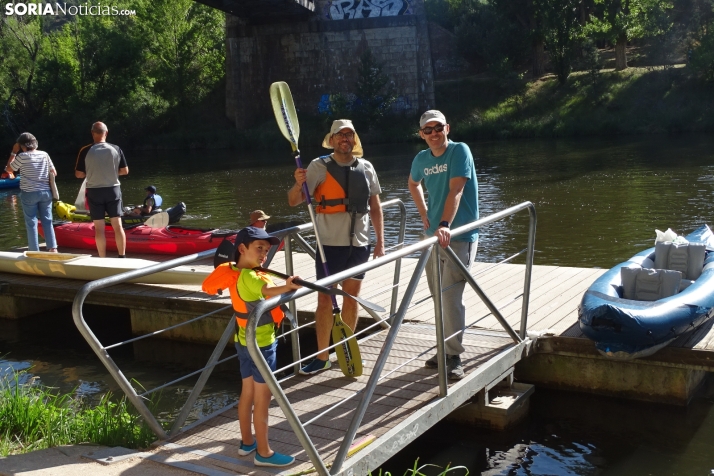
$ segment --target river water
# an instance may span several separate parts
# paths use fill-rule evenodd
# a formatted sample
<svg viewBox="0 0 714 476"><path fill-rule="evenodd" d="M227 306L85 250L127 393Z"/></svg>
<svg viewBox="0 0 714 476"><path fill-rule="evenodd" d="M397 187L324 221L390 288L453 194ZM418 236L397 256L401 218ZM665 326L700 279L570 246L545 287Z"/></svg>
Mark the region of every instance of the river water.
<svg viewBox="0 0 714 476"><path fill-rule="evenodd" d="M694 136L492 142L471 143L477 169L482 217L526 200L534 203L538 213L535 264L608 268L653 244L656 229L671 228L682 235L711 220L714 185L714 138ZM686 409L536 389L528 420L513 431L498 433L468 428L455 432L452 424L442 423L416 441L383 468L399 475L420 456L420 463L467 465L472 474L537 475L709 474L714 467L714 391L709 386ZM239 228L246 224L249 211L260 208L272 216L271 222L309 219L304 207L292 208L286 205L285 192L291 186L294 166L288 150L283 155L274 153L246 155L236 151L173 151L127 156L131 174L121 180L125 204L142 202L146 185L156 185L166 207L183 200L189 209L181 224L204 227ZM77 391L90 398L115 387L73 327L69 307L16 322L0 320L0 368L26 369L46 384ZM407 173L418 144L366 147L367 157L375 165L383 191L381 199L402 198L409 213L407 241L418 240L420 224L407 189ZM482 228L478 260L492 262L525 248L528 220L525 214ZM184 365L157 362L157 355L173 353L169 343L163 351L148 354L130 350L115 355L124 370L148 388L184 371ZM0 250L27 244L22 213L16 191L0 191ZM231 367L213 377L193 417L207 414L236 398L237 387ZM101 310L102 319L92 323L106 343L130 335L125 310ZM74 157L52 157L59 171L58 184L62 200L73 202L80 184L73 176ZM180 386L165 392L159 405L160 416L171 416L174 401L185 397L186 388ZM388 210L385 217L388 244L396 239L396 213ZM203 358L206 348L180 346L179 352ZM314 157L323 151L304 149L304 157Z"/></svg>

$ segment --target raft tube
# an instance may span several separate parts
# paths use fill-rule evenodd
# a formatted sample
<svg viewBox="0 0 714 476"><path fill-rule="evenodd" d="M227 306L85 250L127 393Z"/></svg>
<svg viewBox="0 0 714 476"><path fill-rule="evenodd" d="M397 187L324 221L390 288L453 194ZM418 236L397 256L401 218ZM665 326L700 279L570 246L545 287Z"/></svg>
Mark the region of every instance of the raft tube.
<svg viewBox="0 0 714 476"><path fill-rule="evenodd" d="M642 267L643 263L651 267L649 260L655 261L655 248L650 248L615 266L594 282L583 296L579 309L579 321L582 332L596 343L597 350L604 356L619 360L629 360L650 355L670 343L679 336L700 326L714 315L714 240L714 235L706 224L685 237L690 243L703 243L707 246L702 274L684 290L672 296L655 301L641 301L622 298L621 267Z"/></svg>

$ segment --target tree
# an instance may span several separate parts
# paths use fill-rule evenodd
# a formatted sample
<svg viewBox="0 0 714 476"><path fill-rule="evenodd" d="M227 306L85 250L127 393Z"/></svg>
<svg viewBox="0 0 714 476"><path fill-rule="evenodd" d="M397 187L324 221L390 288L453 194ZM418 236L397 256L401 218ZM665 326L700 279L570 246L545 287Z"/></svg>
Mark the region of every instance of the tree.
<svg viewBox="0 0 714 476"><path fill-rule="evenodd" d="M671 0L595 0L595 14L591 17L588 31L603 39L615 44L616 60L616 71L627 69L626 45L633 39L649 36L655 36L666 32L671 26L665 12L673 7Z"/></svg>
<svg viewBox="0 0 714 476"><path fill-rule="evenodd" d="M529 39L529 29L523 25L520 21L528 22L527 16L519 16L518 9L508 0L494 0L490 2L482 2L478 0L466 0L461 4L458 23L455 30L457 37L460 52L467 58L474 62L481 60L493 71L502 72L526 61L528 55L527 46ZM513 0L513 3L522 4L521 0Z"/></svg>
<svg viewBox="0 0 714 476"><path fill-rule="evenodd" d="M224 26L225 18L222 12L191 0L157 0L150 3L147 14L152 18L161 18L161 21L152 23L146 33L151 37L149 56L149 65L152 76L156 78L155 91L173 106L186 107L203 99L216 85L224 75L225 58L224 43Z"/></svg>
<svg viewBox="0 0 714 476"><path fill-rule="evenodd" d="M583 38L583 29L579 17L581 0L536 0L538 15L543 26L544 41L560 83L565 83L572 69L572 62L575 54Z"/></svg>
<svg viewBox="0 0 714 476"><path fill-rule="evenodd" d="M368 130L374 127L390 110L392 105L396 100L393 85L382 69L382 64L377 61L370 49L366 49L360 58L358 69L355 100L353 107L357 120L364 124L364 128Z"/></svg>
<svg viewBox="0 0 714 476"><path fill-rule="evenodd" d="M43 16L3 16L0 22L0 91L3 105L12 110L22 123L33 120L41 114L43 104L35 97L37 71L41 57L47 45L46 39L43 33Z"/></svg>

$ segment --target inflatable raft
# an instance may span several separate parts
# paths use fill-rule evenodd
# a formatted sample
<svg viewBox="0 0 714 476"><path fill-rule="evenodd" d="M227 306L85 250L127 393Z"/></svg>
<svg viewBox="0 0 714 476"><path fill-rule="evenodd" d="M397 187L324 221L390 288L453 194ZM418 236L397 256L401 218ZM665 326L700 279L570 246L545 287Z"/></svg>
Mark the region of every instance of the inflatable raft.
<svg viewBox="0 0 714 476"><path fill-rule="evenodd" d="M583 296L579 309L579 324L584 334L595 342L599 352L607 357L620 360L628 360L651 355L681 335L700 326L714 315L714 235L708 226L704 225L685 237L688 243L658 242L654 248L650 248L615 266L593 283Z"/></svg>
<svg viewBox="0 0 714 476"><path fill-rule="evenodd" d="M5 272L28 275L78 279L89 281L103 278L124 272L147 267L159 263L151 260L132 258L121 259L92 257L88 254L55 253L27 251L23 253L11 252L0 252L0 272ZM153 284L189 284L200 285L212 269L205 269L189 266L179 266L175 268L135 279L129 282Z"/></svg>
<svg viewBox="0 0 714 476"><path fill-rule="evenodd" d="M0 189L2 189L19 188L20 184L20 177L16 177L12 179L6 178L4 178L0 179Z"/></svg>
<svg viewBox="0 0 714 476"><path fill-rule="evenodd" d="M61 201L55 201L54 206L55 213L61 220L65 220L73 222L88 223L93 222L87 211L78 211L76 205L72 205ZM172 224L178 223L186 211L186 205L182 202L166 210L169 216L169 223ZM122 217L122 222L124 227L143 223L152 216L161 212L161 209L157 209L149 215L136 216L126 215ZM109 223L109 217L104 220Z"/></svg>
<svg viewBox="0 0 714 476"><path fill-rule="evenodd" d="M161 228L154 228L144 225L136 225L125 230L126 240L126 250L127 254L143 253L167 254L181 256L199 252L218 247L224 238L234 239L237 231L186 227L174 225ZM55 222L54 229L58 245L62 248L89 249L96 249L94 223ZM117 251L113 228L107 223L105 230L105 234L108 251ZM38 231L44 237L43 229L38 222Z"/></svg>

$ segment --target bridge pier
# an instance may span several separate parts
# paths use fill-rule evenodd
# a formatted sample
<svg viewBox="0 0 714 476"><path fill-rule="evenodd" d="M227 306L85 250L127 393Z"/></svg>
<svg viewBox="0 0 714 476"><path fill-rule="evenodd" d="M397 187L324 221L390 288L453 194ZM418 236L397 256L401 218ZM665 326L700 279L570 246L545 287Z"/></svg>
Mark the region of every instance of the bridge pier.
<svg viewBox="0 0 714 476"><path fill-rule="evenodd" d="M226 114L240 128L259 117L268 117L271 113L268 91L269 85L276 81L286 81L290 85L298 112L316 115L329 107L331 96L339 93L346 94L355 92L361 55L369 49L393 85L398 96L394 109L401 112L414 115L435 106L433 72L428 23L425 16L423 0L397 0L377 9L377 2L371 2L372 9L361 8L362 0L354 1L348 10L339 0L316 0L314 14L289 21L277 14L274 22L262 17L259 21L227 15L226 26L227 74L227 95Z"/></svg>

